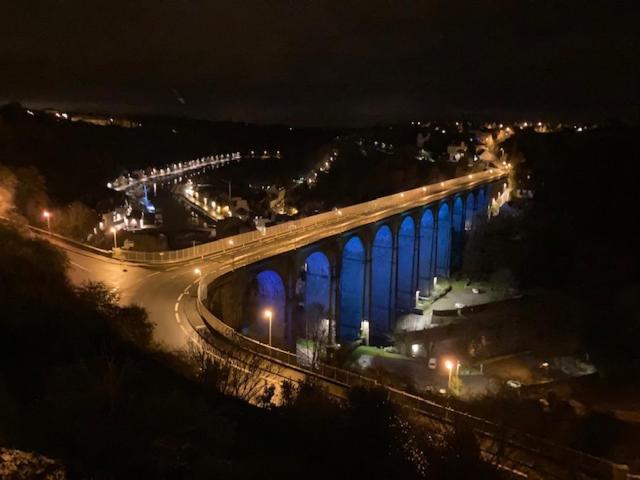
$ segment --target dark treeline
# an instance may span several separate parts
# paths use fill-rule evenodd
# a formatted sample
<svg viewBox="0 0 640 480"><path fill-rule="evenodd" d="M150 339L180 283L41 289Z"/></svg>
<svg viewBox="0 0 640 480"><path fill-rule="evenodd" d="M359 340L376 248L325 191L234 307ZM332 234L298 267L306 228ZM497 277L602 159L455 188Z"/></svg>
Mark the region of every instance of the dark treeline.
<svg viewBox="0 0 640 480"><path fill-rule="evenodd" d="M635 195L640 177L640 160L637 129L620 127L577 133L536 134L532 132L516 135L508 145L514 165L516 186L531 188L536 192L532 202L513 202L521 211L519 216L498 218L475 232L466 246L465 271L472 275L484 275L500 269L509 269L523 289L553 292L556 304L548 314L550 318L560 318L555 326L581 339L587 351L606 375L627 382L640 380L640 350L636 347L640 341L640 305L639 256L640 234Z"/></svg>
<svg viewBox="0 0 640 480"><path fill-rule="evenodd" d="M26 238L14 229L0 224L0 405L0 446L42 453L63 463L70 478L331 478L389 478L400 475L404 478L498 478L494 468L479 460L479 452L471 434L462 425L451 435L433 435L416 426L384 398L384 393L353 390L347 403L337 404L312 385L285 388L284 406L274 407L268 390L261 397L262 409L221 393L220 367L194 363L194 356L158 351L151 342L153 326L142 309L134 306L118 307L112 294L101 285L91 284L78 288L70 285L65 275L66 258L43 242ZM194 371L194 365L208 366Z"/></svg>

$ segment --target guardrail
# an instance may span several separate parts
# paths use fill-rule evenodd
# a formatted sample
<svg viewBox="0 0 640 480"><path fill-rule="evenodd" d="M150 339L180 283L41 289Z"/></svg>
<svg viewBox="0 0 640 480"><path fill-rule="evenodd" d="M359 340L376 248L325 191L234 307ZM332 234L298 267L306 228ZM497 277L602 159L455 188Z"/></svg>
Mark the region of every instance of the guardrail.
<svg viewBox="0 0 640 480"><path fill-rule="evenodd" d="M316 227L320 224L329 224L341 219L355 218L414 203L418 206L425 197L445 193L450 194L456 191L466 190L481 184L501 179L507 175L507 171L502 169L491 169L486 171L467 175L383 197L370 201L284 223L269 227L262 231L254 231L245 233L184 249L160 252L117 251L117 257L127 261L154 264L176 263L223 252L235 247L247 245L264 239L289 233L294 230L299 231L311 227Z"/></svg>
<svg viewBox="0 0 640 480"><path fill-rule="evenodd" d="M209 285L232 269L226 267L204 277L200 282L197 295L197 310L207 325L239 348L302 372L307 375L326 381L335 382L348 388L359 386L384 388L393 402L422 414L441 425L450 426L462 421L471 427L480 441L487 442L481 448L485 455L495 456L502 455L513 457L514 453L509 454L505 449L528 452L529 460L509 458L509 462L517 464L520 469L525 467L540 474L542 478L573 479L575 473L579 471L583 478L621 480L627 478L628 469L627 465L621 465L568 448L557 445L538 437L503 427L490 421L454 409L395 388L382 385L374 379L351 371L320 363L313 369L307 367L295 354L263 343L241 334L210 312L204 304ZM530 463L531 454L538 460L535 464Z"/></svg>
<svg viewBox="0 0 640 480"><path fill-rule="evenodd" d="M27 226L30 230L39 235L45 236L52 237L75 246L82 249L98 254L109 257L113 256L112 255L112 250L107 250L101 249L59 234L53 232L29 225Z"/></svg>
<svg viewBox="0 0 640 480"><path fill-rule="evenodd" d="M74 246L81 249L107 257L112 257L112 251L98 248L62 235L54 232L30 225L26 224L24 226L35 234L48 238L53 238ZM0 219L10 223L14 223L12 219L0 215Z"/></svg>
<svg viewBox="0 0 640 480"><path fill-rule="evenodd" d="M506 428L493 422L468 414L395 388L383 385L372 378L351 371L320 363L313 369L308 368L295 354L263 343L239 333L208 310L203 301L207 296L207 290L210 284L231 270L228 266L204 277L199 283L197 295L197 310L207 325L239 348L302 372L307 375L325 381L335 382L348 388L359 386L384 388L388 393L389 399L401 406L409 408L426 416L441 425L450 426L462 421L472 428L481 443L480 447L484 454L491 457L505 456L509 462L516 465L519 469L527 468L544 478L574 479L576 473L580 472L582 478L622 480L627 478L629 468L625 465L619 465L602 458L592 456L579 451L557 445L543 439L515 430ZM528 453L527 459L517 459L516 451L524 451ZM532 454L537 462L531 462Z"/></svg>
<svg viewBox="0 0 640 480"><path fill-rule="evenodd" d="M511 429L507 429L497 424L391 387L380 385L375 379L351 371L320 363L313 369L307 367L295 354L263 343L239 333L208 310L204 303L209 285L223 275L257 260L246 257L231 267L225 266L201 279L197 295L197 310L207 325L239 348L299 371L324 381L335 382L348 388L356 386L381 387L386 389L390 399L397 404L421 413L441 425L451 425L461 420L471 426L481 443L481 449L485 456L495 457L512 450L509 460L521 472L523 468L544 478L573 479L579 471L582 478L621 480L627 478L628 466L621 465L568 448L557 445L543 439ZM242 236L245 245L265 237L288 233L292 230L291 224L295 223L297 233L312 225L317 228L319 223L333 223L337 215L347 217L379 211L382 216L388 205L396 207L403 196L406 203L423 198L427 195L446 191L450 194L452 189L463 186L469 189L469 182L455 180L438 184L440 188L431 190L425 187L346 208L313 216L298 222L290 222L269 228L267 234L256 232L233 237L234 243ZM477 177L478 182L494 181L495 174ZM518 459L518 452L525 452L526 459ZM220 244L221 249L229 247ZM497 178L504 176L503 171ZM536 462L531 463L532 456Z"/></svg>

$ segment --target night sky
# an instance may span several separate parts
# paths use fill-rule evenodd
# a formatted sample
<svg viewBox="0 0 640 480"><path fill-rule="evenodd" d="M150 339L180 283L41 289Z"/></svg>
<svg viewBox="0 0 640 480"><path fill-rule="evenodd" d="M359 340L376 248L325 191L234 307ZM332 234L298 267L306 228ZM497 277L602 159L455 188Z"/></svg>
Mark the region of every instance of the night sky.
<svg viewBox="0 0 640 480"><path fill-rule="evenodd" d="M65 109L162 113L256 122L273 122L303 125L361 125L376 122L436 118L485 117L511 119L618 119L639 120L639 2L540 0L305 1L132 0L128 1L76 0L18 1L0 0L0 101L17 100L36 107L53 106Z"/></svg>

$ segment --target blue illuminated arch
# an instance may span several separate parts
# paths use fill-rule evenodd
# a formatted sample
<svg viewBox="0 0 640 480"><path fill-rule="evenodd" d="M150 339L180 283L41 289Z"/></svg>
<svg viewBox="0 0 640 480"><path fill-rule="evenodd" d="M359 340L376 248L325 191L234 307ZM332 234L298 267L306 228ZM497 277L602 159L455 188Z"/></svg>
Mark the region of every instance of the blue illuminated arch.
<svg viewBox="0 0 640 480"><path fill-rule="evenodd" d="M442 203L438 211L437 240L436 251L437 249L436 264L436 276L441 276L448 277L450 269L451 249L451 220L450 209L446 203Z"/></svg>
<svg viewBox="0 0 640 480"><path fill-rule="evenodd" d="M331 270L329 261L327 257L324 253L318 251L309 255L305 261L305 275L304 304L304 309L306 314L313 314L327 319L330 307Z"/></svg>
<svg viewBox="0 0 640 480"><path fill-rule="evenodd" d="M398 309L405 311L412 309L414 305L413 279L415 236L415 222L410 216L406 216L402 222L398 231L397 284L397 297Z"/></svg>
<svg viewBox="0 0 640 480"><path fill-rule="evenodd" d="M364 289L365 271L365 259L366 257L364 245L359 237L354 236L345 244L342 254L342 262L340 278L340 313L339 324L340 338L346 340L352 340L358 337L361 322L363 318Z"/></svg>
<svg viewBox="0 0 640 480"><path fill-rule="evenodd" d="M272 341L276 343L284 339L286 312L285 288L282 279L278 273L272 270L264 270L256 275L256 283L257 287L256 296L256 305L257 309L254 322L251 328L255 335L262 341L268 342L268 321L265 319L264 312L268 309L273 312L272 321Z"/></svg>
<svg viewBox="0 0 640 480"><path fill-rule="evenodd" d="M473 228L474 224L475 208L475 198L473 192L469 192L467 196L465 210L465 230L469 231Z"/></svg>
<svg viewBox="0 0 640 480"><path fill-rule="evenodd" d="M461 265L462 251L464 240L464 207L462 198L458 195L453 200L452 218L451 261L451 265L453 268L457 268Z"/></svg>
<svg viewBox="0 0 640 480"><path fill-rule="evenodd" d="M463 219L463 202L460 196L456 196L453 203L452 226L454 232L458 233L462 232L464 228Z"/></svg>
<svg viewBox="0 0 640 480"><path fill-rule="evenodd" d="M487 212L487 200L484 186L478 190L478 194L476 204L476 218L479 220L485 219Z"/></svg>
<svg viewBox="0 0 640 480"><path fill-rule="evenodd" d="M424 295L431 291L431 280L433 276L433 268L432 270L433 260L434 234L435 230L433 213L430 209L426 209L421 217L419 229L419 250L418 273L418 288Z"/></svg>
<svg viewBox="0 0 640 480"><path fill-rule="evenodd" d="M372 262L371 269L371 328L375 331L381 333L390 331L390 323L392 288L393 236L391 230L387 225L383 225L378 230L374 238L371 255Z"/></svg>

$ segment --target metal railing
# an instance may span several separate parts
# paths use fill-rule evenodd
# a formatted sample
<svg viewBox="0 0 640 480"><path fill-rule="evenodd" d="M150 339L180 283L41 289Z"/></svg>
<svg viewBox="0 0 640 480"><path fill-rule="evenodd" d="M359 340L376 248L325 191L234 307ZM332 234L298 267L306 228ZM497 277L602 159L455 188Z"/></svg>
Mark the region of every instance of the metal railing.
<svg viewBox="0 0 640 480"><path fill-rule="evenodd" d="M471 427L480 441L483 455L495 457L505 453L505 448L513 452L526 452L525 459L519 459L517 453L508 460L520 470L525 469L540 474L542 478L572 478L578 470L585 478L604 479L627 479L628 467L569 448L557 445L538 437L514 430L397 389L380 384L377 380L358 373L321 363L311 367L294 353L273 347L241 334L210 312L202 301L207 297L207 289L215 280L237 268L250 264L264 257L258 254L255 259L247 256L235 262L232 269L228 264L205 276L199 283L197 299L197 311L207 325L239 348L325 381L334 382L348 388L356 386L379 387L385 388L391 400L397 404L409 408L426 416L441 425L452 425L461 420ZM337 211L327 212L294 222L289 222L269 228L266 233L252 232L216 242L221 250L229 247L222 243L232 241L246 245L265 238L286 234L294 230L299 234L310 227L317 228L321 225L336 223L336 217L341 217L342 221L362 215L383 217L393 215L387 211L412 208L412 204L424 199L426 204L452 194L458 190L472 188L479 183L484 183L502 178L507 172L474 174L475 178L463 177L438 184L436 188L425 187L385 197ZM534 465L530 461L532 455L536 461ZM377 220L367 219L367 223Z"/></svg>
<svg viewBox="0 0 640 480"><path fill-rule="evenodd" d="M484 455L495 459L501 455L507 457L506 461L516 466L520 472L524 468L536 473L542 478L573 479L576 472L580 472L583 478L622 480L627 478L629 468L625 465L619 465L602 458L592 456L513 429L509 429L488 420L465 413L398 389L380 384L377 380L358 373L321 363L310 369L296 354L263 343L239 333L208 310L203 301L206 296L210 284L231 270L228 266L204 277L199 283L197 297L197 311L208 326L239 348L302 372L307 375L324 381L335 382L347 388L359 386L384 388L388 393L389 399L399 405L413 410L433 420L440 425L452 426L461 420L474 431ZM527 454L525 459L518 458L517 451L523 451ZM532 454L536 461L531 461Z"/></svg>

